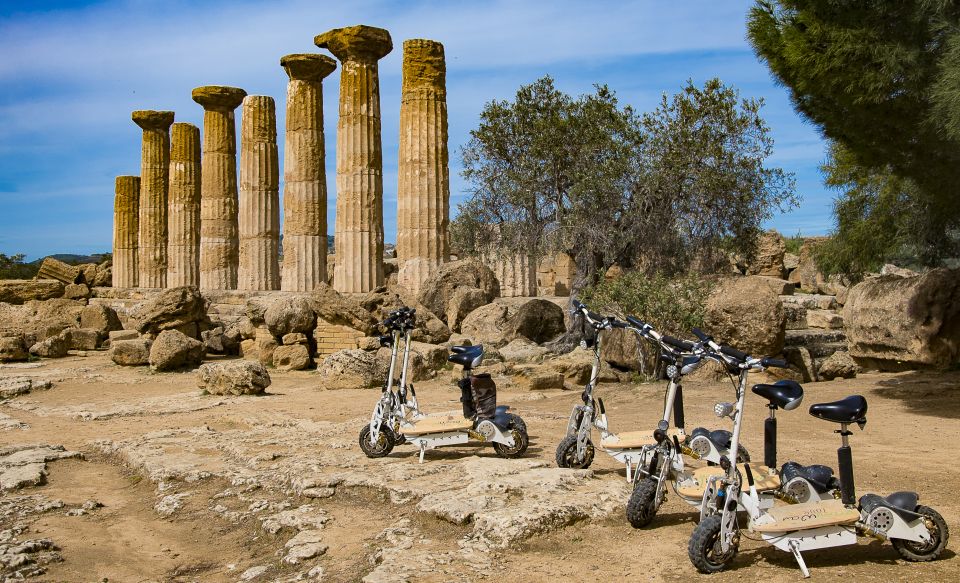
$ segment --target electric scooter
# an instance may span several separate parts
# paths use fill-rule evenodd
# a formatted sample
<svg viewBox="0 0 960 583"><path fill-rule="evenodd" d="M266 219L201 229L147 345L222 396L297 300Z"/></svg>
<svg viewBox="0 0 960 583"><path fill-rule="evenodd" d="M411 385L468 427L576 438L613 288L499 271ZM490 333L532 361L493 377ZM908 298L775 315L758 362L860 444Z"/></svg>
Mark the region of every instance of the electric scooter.
<svg viewBox="0 0 960 583"><path fill-rule="evenodd" d="M763 508L752 464L731 464L727 459L721 464L724 474L710 477L703 495L701 521L692 534L688 546L689 559L700 572L712 573L724 570L737 555L741 533L736 511L746 509L748 516L748 531L758 533L763 540L782 550L792 553L805 577L811 576L802 556L801 551L856 544L858 536L867 536L890 541L904 559L912 561L929 561L938 558L945 548L949 537L948 525L936 510L919 504L919 496L913 492L897 492L886 497L868 493L856 501L849 425L855 423L862 428L866 425L867 401L861 396L852 396L839 401L812 405L809 411L814 417L839 424L842 444L838 451L840 500L832 497L795 504ZM733 440L739 444L745 391L740 390L737 403L719 403L715 409L719 416L731 415L734 420ZM729 364L740 368L744 379L746 371L763 369L777 363L739 353L723 355ZM783 387L781 381L773 385L754 385L753 392L777 401L784 398L777 387Z"/></svg>
<svg viewBox="0 0 960 583"><path fill-rule="evenodd" d="M361 430L360 445L367 457L383 457L389 454L395 445L410 444L419 448L419 462L423 463L426 450L442 446L464 444L472 440L492 443L497 454L506 458L521 457L526 451L529 441L526 425L520 416L509 413L509 406L496 404L496 386L489 374L472 374L483 358L483 346L453 346L448 361L462 367L463 375L458 385L461 390L462 415L455 413L426 415L419 409L412 384L406 391L406 376L409 359L410 334L415 322L415 310L407 307L390 314L397 319L384 321L390 326L393 345L389 377L369 424ZM396 361L397 347L401 334L404 341L404 353L400 384L401 389L393 390L394 365Z"/></svg>

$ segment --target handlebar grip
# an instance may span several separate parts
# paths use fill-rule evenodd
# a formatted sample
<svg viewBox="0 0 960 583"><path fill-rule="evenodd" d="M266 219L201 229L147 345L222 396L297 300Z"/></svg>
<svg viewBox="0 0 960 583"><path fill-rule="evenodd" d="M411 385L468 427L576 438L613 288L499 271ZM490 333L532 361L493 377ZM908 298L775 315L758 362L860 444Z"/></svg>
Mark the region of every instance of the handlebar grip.
<svg viewBox="0 0 960 583"><path fill-rule="evenodd" d="M613 328L619 328L624 329L629 327L628 323L623 322L611 317L612 318L608 318L608 321Z"/></svg>
<svg viewBox="0 0 960 583"><path fill-rule="evenodd" d="M788 368L788 364L785 360L766 357L761 360L762 366L766 368L772 367L781 368Z"/></svg>
<svg viewBox="0 0 960 583"><path fill-rule="evenodd" d="M584 308L584 305L579 301L573 298L572 303L572 304L575 310L580 310Z"/></svg>
<svg viewBox="0 0 960 583"><path fill-rule="evenodd" d="M680 339L669 336L662 336L662 341L672 346L681 350L689 351L694 349L694 344L690 342Z"/></svg>
<svg viewBox="0 0 960 583"><path fill-rule="evenodd" d="M726 355L734 358L741 361L745 361L749 358L748 354L728 346L724 345L720 347L720 352Z"/></svg>
<svg viewBox="0 0 960 583"><path fill-rule="evenodd" d="M588 309L587 314L588 318L597 322L603 321L603 317L595 313L591 312Z"/></svg>
<svg viewBox="0 0 960 583"><path fill-rule="evenodd" d="M647 324L640 319L633 316L627 316L626 319L630 324L637 328L644 328Z"/></svg>
<svg viewBox="0 0 960 583"><path fill-rule="evenodd" d="M711 339L711 337L695 326L692 330L692 332L701 342L705 342Z"/></svg>

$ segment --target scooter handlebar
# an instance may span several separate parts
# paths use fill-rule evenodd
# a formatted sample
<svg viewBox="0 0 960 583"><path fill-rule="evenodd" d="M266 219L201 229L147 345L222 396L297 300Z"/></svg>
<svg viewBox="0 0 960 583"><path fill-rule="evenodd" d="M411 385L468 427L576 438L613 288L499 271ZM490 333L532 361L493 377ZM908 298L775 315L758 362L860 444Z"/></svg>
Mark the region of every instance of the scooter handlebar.
<svg viewBox="0 0 960 583"><path fill-rule="evenodd" d="M692 351L694 348L694 344L691 342L665 335L661 337L661 341L675 348L685 351Z"/></svg>
<svg viewBox="0 0 960 583"><path fill-rule="evenodd" d="M785 360L765 357L761 361L761 365L765 368L769 368L773 367L778 368L788 368L788 364Z"/></svg>
<svg viewBox="0 0 960 583"><path fill-rule="evenodd" d="M746 353L725 345L720 345L720 352L727 356L729 356L740 361L746 361L750 356Z"/></svg>

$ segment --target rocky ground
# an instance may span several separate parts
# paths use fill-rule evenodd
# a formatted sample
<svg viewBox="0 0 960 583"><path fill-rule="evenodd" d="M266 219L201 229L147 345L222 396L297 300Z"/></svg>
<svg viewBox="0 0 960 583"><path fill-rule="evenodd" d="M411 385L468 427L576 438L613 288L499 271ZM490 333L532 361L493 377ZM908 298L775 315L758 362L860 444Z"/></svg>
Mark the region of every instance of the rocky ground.
<svg viewBox="0 0 960 583"><path fill-rule="evenodd" d="M524 459L502 460L488 447L460 447L429 451L422 466L411 448L401 446L385 459L366 459L356 441L378 395L377 390L322 390L316 371L275 372L266 396L203 396L196 388L196 372L158 373L113 365L102 351L86 356L0 366L0 385L5 386L0 412L0 581L29 577L52 581L418 581L638 579L667 581L700 579L685 555L695 515L672 496L651 529L633 530L623 516L629 490L621 467L602 453L589 471L559 470L552 460L577 391L525 391L501 378L500 400L525 418L533 440ZM873 373L850 380L807 384L806 404L859 392L870 400L869 424L852 438L859 492L918 489L923 503L937 508L955 529L960 522L960 504L951 493L956 471L949 457L960 435L959 374ZM889 545L866 541L857 546L806 553L814 578L871 581L956 579L960 562L950 549L939 562L906 564ZM652 429L661 406L663 384L604 384L600 386L613 430ZM837 440L829 424L814 420L802 410L780 414L781 458L835 464ZM789 554L746 540L732 570L709 580L797 581L801 576ZM702 381L685 387L688 427L718 424L711 413L714 400L730 398L729 384ZM447 371L417 387L424 410L456 410L458 394ZM764 407L752 399L746 446L761 455Z"/></svg>

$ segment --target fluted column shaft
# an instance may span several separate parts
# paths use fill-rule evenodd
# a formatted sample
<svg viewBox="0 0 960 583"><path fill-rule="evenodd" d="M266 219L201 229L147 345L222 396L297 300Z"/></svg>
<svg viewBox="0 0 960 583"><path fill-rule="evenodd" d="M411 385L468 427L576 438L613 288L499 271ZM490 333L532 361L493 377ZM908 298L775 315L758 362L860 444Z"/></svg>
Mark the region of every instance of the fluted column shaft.
<svg viewBox="0 0 960 583"><path fill-rule="evenodd" d="M366 26L356 26L327 32L315 38L315 43L322 48L328 48L341 62L339 113L337 144L337 195L335 237L336 258L334 286L339 292L354 293L368 292L383 284L383 177L378 60L393 50L388 31Z"/></svg>
<svg viewBox="0 0 960 583"><path fill-rule="evenodd" d="M201 175L201 149L199 128L189 123L175 123L172 127L171 137L170 180L168 208L167 283L168 287L191 286L199 286L199 274Z"/></svg>
<svg viewBox="0 0 960 583"><path fill-rule="evenodd" d="M203 148L201 163L201 226L200 255L200 288L209 290L236 289L239 254L238 223L238 200L236 154L236 131L234 111L246 94L242 89L219 86L206 86L193 89L193 99L204 107Z"/></svg>
<svg viewBox="0 0 960 583"><path fill-rule="evenodd" d="M400 267L399 282L413 293L418 292L421 284L434 272L440 264L450 260L447 235L449 219L449 161L444 49L440 42L422 39L411 39L403 42L403 72L401 97L398 182L398 211L397 256Z"/></svg>
<svg viewBox="0 0 960 583"><path fill-rule="evenodd" d="M140 176L117 176L115 183L113 246L112 286L118 288L133 288L138 287L138 255Z"/></svg>
<svg viewBox="0 0 960 583"><path fill-rule="evenodd" d="M280 288L279 256L279 170L275 103L272 97L256 95L246 97L243 102L241 129L241 162L239 206L239 229L240 245L237 290L276 290Z"/></svg>
<svg viewBox="0 0 960 583"><path fill-rule="evenodd" d="M132 119L143 129L141 163L141 190L139 210L138 279L139 287L166 288L167 254L167 204L169 183L170 127L174 118L173 112L163 111L142 111L133 112Z"/></svg>
<svg viewBox="0 0 960 583"><path fill-rule="evenodd" d="M332 72L336 65L334 59L318 54L298 54L284 56L280 61L290 78L287 89L283 203L284 215L283 263L282 267L281 288L286 291L312 291L319 283L327 281L327 195L325 169L325 143L322 98L322 79Z"/></svg>

